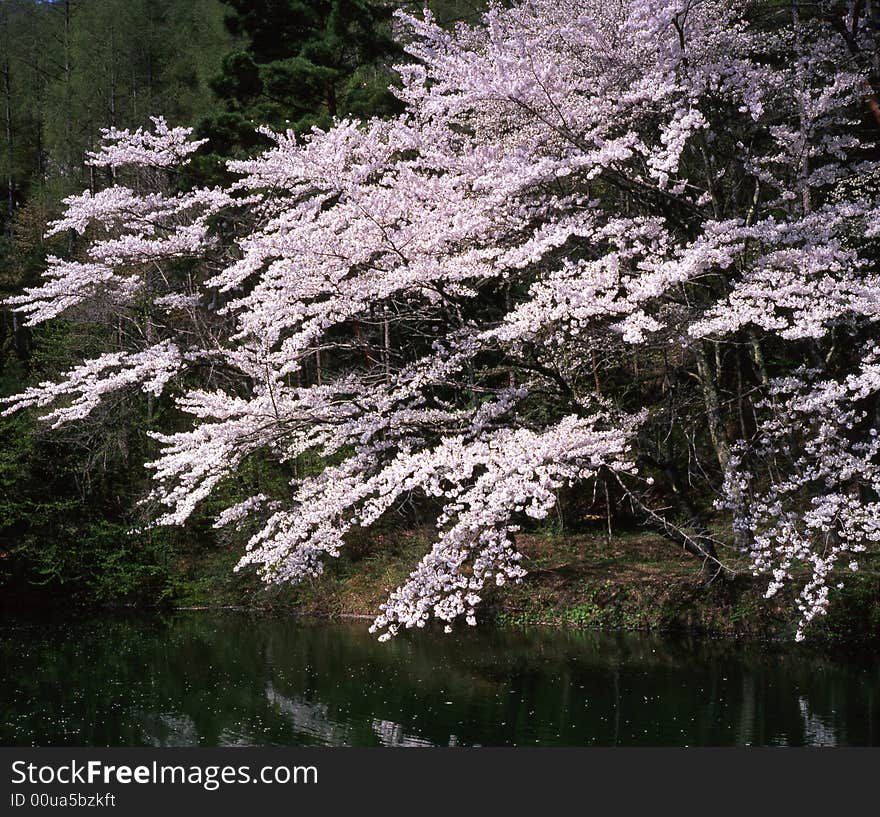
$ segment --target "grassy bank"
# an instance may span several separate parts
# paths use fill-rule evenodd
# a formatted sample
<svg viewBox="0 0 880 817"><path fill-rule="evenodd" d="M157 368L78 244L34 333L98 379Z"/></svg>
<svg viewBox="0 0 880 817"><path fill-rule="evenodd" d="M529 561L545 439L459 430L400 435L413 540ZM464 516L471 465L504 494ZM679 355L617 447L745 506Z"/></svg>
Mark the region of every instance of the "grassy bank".
<svg viewBox="0 0 880 817"><path fill-rule="evenodd" d="M609 540L602 534L570 535L552 534L525 534L518 540L529 576L519 585L489 590L480 617L504 623L539 623L566 626L698 632L721 636L792 639L797 615L793 591L765 600L766 579L751 576L742 557L731 550L721 557L735 572L733 579L704 582L694 559L656 536L624 533ZM320 616L372 616L390 592L402 582L429 545L430 529L373 535L354 542L339 560L330 560L323 576L296 586L264 587L253 574L232 572L241 550L233 545L205 551L203 547L182 556L176 567L171 597L177 606L241 606ZM863 639L880 640L880 575L876 558L857 573L841 572L844 588L836 593L829 614L812 626L811 641L839 644Z"/></svg>

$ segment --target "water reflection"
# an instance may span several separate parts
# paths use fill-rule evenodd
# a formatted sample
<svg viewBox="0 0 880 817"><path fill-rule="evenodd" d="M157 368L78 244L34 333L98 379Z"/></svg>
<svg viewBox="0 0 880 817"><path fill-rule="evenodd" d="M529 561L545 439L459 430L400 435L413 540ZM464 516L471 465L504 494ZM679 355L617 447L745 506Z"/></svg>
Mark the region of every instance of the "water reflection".
<svg viewBox="0 0 880 817"><path fill-rule="evenodd" d="M193 613L162 620L106 619L73 623L11 620L0 622L0 743L16 745L385 745L880 745L880 663L875 657L857 664L817 658L804 650L618 633L478 628L447 637L423 632L378 645L362 623L305 622L231 614Z"/></svg>

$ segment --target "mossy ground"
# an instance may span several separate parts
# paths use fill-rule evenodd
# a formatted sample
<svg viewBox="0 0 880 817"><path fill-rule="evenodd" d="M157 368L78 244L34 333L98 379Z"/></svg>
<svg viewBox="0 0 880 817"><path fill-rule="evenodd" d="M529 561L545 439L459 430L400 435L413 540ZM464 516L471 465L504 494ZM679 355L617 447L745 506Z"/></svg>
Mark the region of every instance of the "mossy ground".
<svg viewBox="0 0 880 817"><path fill-rule="evenodd" d="M697 632L717 636L791 640L795 630L797 615L795 588L766 600L766 578L751 576L744 559L731 548L722 551L722 558L733 571L733 578L708 580L695 559L654 535L619 533L610 538L600 533L571 535L556 532L523 534L518 541L528 575L522 583L486 591L481 617L501 623ZM393 589L401 584L430 544L430 529L365 535L353 541L338 560L329 560L324 575L301 584L265 587L252 572L233 572L241 547L230 545L208 550L201 546L179 559L173 595L176 606L238 606L315 616L372 616ZM877 557L864 561L860 572L841 571L844 588L834 594L829 614L811 625L811 641L839 644L862 640L880 640L880 574Z"/></svg>

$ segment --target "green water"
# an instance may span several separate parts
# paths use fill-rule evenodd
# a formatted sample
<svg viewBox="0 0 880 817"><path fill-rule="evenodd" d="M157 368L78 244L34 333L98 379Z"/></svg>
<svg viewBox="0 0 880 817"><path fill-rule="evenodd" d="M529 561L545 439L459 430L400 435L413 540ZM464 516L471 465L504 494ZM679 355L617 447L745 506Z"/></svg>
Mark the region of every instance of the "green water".
<svg viewBox="0 0 880 817"><path fill-rule="evenodd" d="M420 632L379 645L366 631L367 623L310 622L236 614L190 613L164 619L0 620L0 745L412 745L880 745L880 657L863 656L858 662L823 660L800 648L775 648L721 641L665 638L627 633L479 627L449 636Z"/></svg>

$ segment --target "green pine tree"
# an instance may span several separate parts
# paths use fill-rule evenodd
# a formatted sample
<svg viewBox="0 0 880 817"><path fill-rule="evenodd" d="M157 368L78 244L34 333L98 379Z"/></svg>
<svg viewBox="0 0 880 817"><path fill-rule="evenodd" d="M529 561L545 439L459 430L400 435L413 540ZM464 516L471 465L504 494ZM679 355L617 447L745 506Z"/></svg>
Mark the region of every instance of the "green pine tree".
<svg viewBox="0 0 880 817"><path fill-rule="evenodd" d="M209 137L216 155L229 156L249 151L263 142L254 131L256 124L302 132L314 126L328 127L334 118L384 116L399 110L399 103L389 89L396 78L392 68L404 55L393 39L391 28L393 6L361 0L223 0L231 9L224 21L230 33L239 39L240 47L225 56L221 71L211 84L225 110L203 121L202 132Z"/></svg>

